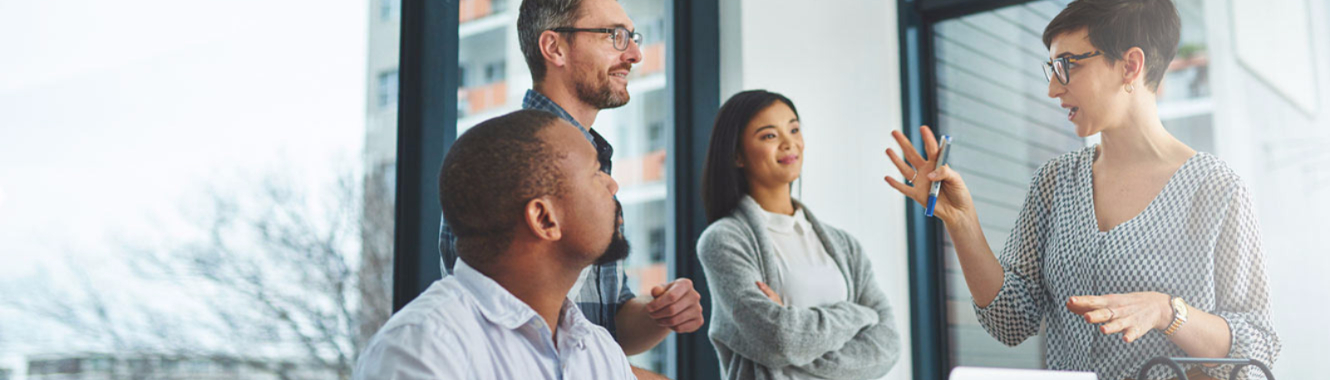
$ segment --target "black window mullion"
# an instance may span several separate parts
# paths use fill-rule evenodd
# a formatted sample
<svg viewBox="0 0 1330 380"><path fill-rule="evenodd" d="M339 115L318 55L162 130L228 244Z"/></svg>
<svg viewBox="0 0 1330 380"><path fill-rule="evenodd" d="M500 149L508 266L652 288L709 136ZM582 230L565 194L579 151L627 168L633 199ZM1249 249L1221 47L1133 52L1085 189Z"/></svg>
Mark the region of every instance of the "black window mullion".
<svg viewBox="0 0 1330 380"><path fill-rule="evenodd" d="M399 310L441 276L437 243L441 211L438 199L437 174L446 149L456 137L459 9L455 1L403 0L399 74L397 165L396 221L394 247L393 298L394 311Z"/></svg>
<svg viewBox="0 0 1330 380"><path fill-rule="evenodd" d="M705 323L697 332L678 335L674 355L674 379L718 379L721 375L717 356L707 336L710 322L711 299L704 274L696 254L696 242L707 225L702 203L700 181L711 130L720 105L719 40L719 8L717 2L677 0L670 3L669 11L673 26L667 75L672 94L675 133L670 150L672 178L667 204L673 208L671 215L674 235L670 237L675 253L669 263L676 277L686 277L693 280L695 288L702 296L701 303L706 313Z"/></svg>

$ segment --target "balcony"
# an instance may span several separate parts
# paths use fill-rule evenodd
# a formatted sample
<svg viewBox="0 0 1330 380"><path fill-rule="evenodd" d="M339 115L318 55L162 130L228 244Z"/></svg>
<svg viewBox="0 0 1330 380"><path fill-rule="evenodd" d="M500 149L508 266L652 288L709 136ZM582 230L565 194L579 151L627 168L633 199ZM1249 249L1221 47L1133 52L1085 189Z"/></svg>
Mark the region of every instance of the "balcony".
<svg viewBox="0 0 1330 380"><path fill-rule="evenodd" d="M459 110L460 116L473 115L489 110L504 106L506 103L506 81L498 81L492 83L478 86L463 88L459 90Z"/></svg>

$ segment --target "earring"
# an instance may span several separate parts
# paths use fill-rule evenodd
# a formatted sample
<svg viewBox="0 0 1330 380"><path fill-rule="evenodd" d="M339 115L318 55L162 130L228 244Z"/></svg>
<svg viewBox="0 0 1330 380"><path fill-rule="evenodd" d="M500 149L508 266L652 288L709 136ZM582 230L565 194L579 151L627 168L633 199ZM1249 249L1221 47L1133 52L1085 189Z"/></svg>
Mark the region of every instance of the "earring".
<svg viewBox="0 0 1330 380"><path fill-rule="evenodd" d="M1125 87L1125 91L1128 93L1132 93L1134 89L1133 85L1131 84L1127 84Z"/></svg>

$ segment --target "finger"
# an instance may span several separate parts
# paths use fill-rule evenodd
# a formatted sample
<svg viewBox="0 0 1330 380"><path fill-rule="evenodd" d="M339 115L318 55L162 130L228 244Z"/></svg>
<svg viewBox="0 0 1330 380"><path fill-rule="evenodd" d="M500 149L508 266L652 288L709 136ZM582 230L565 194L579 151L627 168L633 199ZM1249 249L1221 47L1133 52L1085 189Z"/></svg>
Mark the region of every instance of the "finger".
<svg viewBox="0 0 1330 380"><path fill-rule="evenodd" d="M1091 310L1107 308L1109 306L1106 298L1099 296L1075 296L1069 298L1068 307L1078 314L1083 314ZM1082 310L1077 313L1076 309Z"/></svg>
<svg viewBox="0 0 1330 380"><path fill-rule="evenodd" d="M950 169L949 165L943 165L945 166L934 168L927 176L928 181L935 182L946 182L952 179L956 176L956 173Z"/></svg>
<svg viewBox="0 0 1330 380"><path fill-rule="evenodd" d="M1134 325L1127 328L1125 332L1123 338L1126 343L1131 343L1135 341L1143 336L1147 330L1146 330Z"/></svg>
<svg viewBox="0 0 1330 380"><path fill-rule="evenodd" d="M665 287L660 285L658 285L651 288L651 294L653 298L657 298L664 294L665 292Z"/></svg>
<svg viewBox="0 0 1330 380"><path fill-rule="evenodd" d="M667 293L675 299L676 301L683 298L693 291L690 280L685 279L678 279L673 282L671 282L667 288Z"/></svg>
<svg viewBox="0 0 1330 380"><path fill-rule="evenodd" d="M1114 334L1122 331L1129 326L1128 320L1124 318L1120 318L1104 324L1100 326L1100 330L1102 334L1109 335Z"/></svg>
<svg viewBox="0 0 1330 380"><path fill-rule="evenodd" d="M690 293L696 293L690 288L677 283L673 283L667 289L665 295L648 304L648 313L657 318L676 315L682 308L686 307L690 304L696 304L700 298L700 295L696 297L690 297Z"/></svg>
<svg viewBox="0 0 1330 380"><path fill-rule="evenodd" d="M898 169L904 178L907 179L914 177L916 170L912 168L895 153L892 149L888 148L886 153L892 162Z"/></svg>
<svg viewBox="0 0 1330 380"><path fill-rule="evenodd" d="M699 315L697 318L681 324L672 330L678 333L689 333L697 331L704 323L704 318Z"/></svg>
<svg viewBox="0 0 1330 380"><path fill-rule="evenodd" d="M696 304L677 302L672 304L671 304L654 311L648 313L653 319L660 320L675 317L679 315L689 308L698 304Z"/></svg>
<svg viewBox="0 0 1330 380"><path fill-rule="evenodd" d="M926 154L929 159L936 159L939 149L938 141L929 126L924 125L920 127L922 141L923 139Z"/></svg>
<svg viewBox="0 0 1330 380"><path fill-rule="evenodd" d="M695 331L702 323L701 311L694 313L688 313L676 319L669 321L669 324L664 323L660 323L661 326L666 327L676 332L685 333Z"/></svg>
<svg viewBox="0 0 1330 380"><path fill-rule="evenodd" d="M889 176L883 178L888 184L902 194L912 199L913 199L923 205L923 200L914 197L913 192L914 187L906 184L895 179Z"/></svg>
<svg viewBox="0 0 1330 380"><path fill-rule="evenodd" d="M700 305L692 305L671 316L660 318L657 319L658 323L664 326L674 328L699 317L701 313Z"/></svg>
<svg viewBox="0 0 1330 380"><path fill-rule="evenodd" d="M679 295L673 291L674 284L667 284L664 288L664 290L660 296L656 297L656 299L647 304L646 308L649 313L654 313L672 304L676 303Z"/></svg>
<svg viewBox="0 0 1330 380"><path fill-rule="evenodd" d="M758 280L756 283L760 290L766 295L773 298L778 296L777 295L774 290L772 290L769 286L762 282Z"/></svg>
<svg viewBox="0 0 1330 380"><path fill-rule="evenodd" d="M899 131L893 131L892 135L900 145L905 159L916 168L922 167L927 162L918 152L910 141Z"/></svg>
<svg viewBox="0 0 1330 380"><path fill-rule="evenodd" d="M1115 316L1113 311L1109 309L1097 309L1082 314L1087 323L1095 323L1095 324L1108 322Z"/></svg>

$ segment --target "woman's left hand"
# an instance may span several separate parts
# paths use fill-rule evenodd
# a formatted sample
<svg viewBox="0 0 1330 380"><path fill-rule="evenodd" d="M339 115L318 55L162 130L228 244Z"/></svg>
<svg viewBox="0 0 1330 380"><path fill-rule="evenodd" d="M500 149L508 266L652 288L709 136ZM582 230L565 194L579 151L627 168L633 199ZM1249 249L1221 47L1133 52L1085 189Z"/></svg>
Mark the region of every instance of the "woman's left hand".
<svg viewBox="0 0 1330 380"><path fill-rule="evenodd" d="M1104 334L1114 334L1122 331L1124 341L1130 343L1142 337L1152 329L1165 329L1172 323L1173 313L1168 295L1157 292L1136 292L1138 293L1114 294L1099 296L1075 296L1068 299L1066 305L1069 310L1081 316L1089 323L1101 324L1098 329Z"/></svg>

